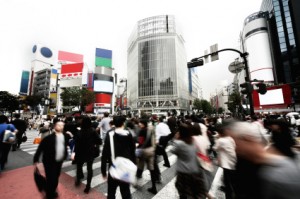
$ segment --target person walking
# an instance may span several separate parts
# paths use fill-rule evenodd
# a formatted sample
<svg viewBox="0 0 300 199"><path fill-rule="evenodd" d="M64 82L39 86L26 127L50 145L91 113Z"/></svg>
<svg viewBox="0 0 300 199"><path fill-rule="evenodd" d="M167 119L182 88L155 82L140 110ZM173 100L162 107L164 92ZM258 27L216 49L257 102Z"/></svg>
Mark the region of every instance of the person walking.
<svg viewBox="0 0 300 199"><path fill-rule="evenodd" d="M126 118L122 116L116 116L112 119L115 125L115 129L111 130L111 133L113 133L113 138L115 153L115 157L122 157L130 159L134 163L136 162L135 151L135 143L131 133L127 130L124 129L124 123ZM123 199L131 199L130 184L125 182L120 181L116 179L112 178L110 174L108 174L108 192L107 199L115 199L116 195L116 190L119 185L120 191ZM112 160L110 140L110 136L106 136L106 137L102 153L101 162L101 172L104 179L107 179L107 164L108 162L110 167L112 164Z"/></svg>
<svg viewBox="0 0 300 199"><path fill-rule="evenodd" d="M54 125L53 133L43 139L40 144L34 156L33 161L36 168L39 162L40 155L43 154L42 160L45 171L46 177L46 198L49 199L57 198L59 194L55 191L58 185L58 182L61 171L63 161L67 158L67 147L68 141L63 133L64 123L60 121Z"/></svg>
<svg viewBox="0 0 300 199"><path fill-rule="evenodd" d="M99 136L96 132L94 128L92 128L92 123L90 118L88 117L83 117L81 125L81 129L78 133L78 134L75 138L75 159L77 163L77 168L75 185L78 186L80 185L80 180L84 177L82 168L84 163L87 163L87 182L86 187L84 190L85 193L89 193L91 186L91 182L93 175L93 171L92 167L97 151L99 151L99 145L101 144L101 140Z"/></svg>
<svg viewBox="0 0 300 199"><path fill-rule="evenodd" d="M177 177L175 184L175 186L178 191L180 199L185 199L189 198L198 199L202 199L206 198L205 181L203 171L198 162L196 154L197 150L193 143L192 132L192 128L191 124L185 123L181 123L179 126L179 132L176 133L174 143L173 141L174 148L171 149L171 152L177 155L176 169Z"/></svg>
<svg viewBox="0 0 300 199"><path fill-rule="evenodd" d="M100 122L97 129L95 130L99 131L100 130L101 137L104 141L105 140L107 132L111 129L110 125L111 117L110 119L109 114L110 113L106 112L104 113L104 117Z"/></svg>
<svg viewBox="0 0 300 199"><path fill-rule="evenodd" d="M144 119L141 119L139 123L140 130L138 138L138 144L137 148L140 150L140 154L138 157L138 166L137 175L136 175L138 179L142 177L142 173L144 169L144 165L146 164L150 172L152 187L147 190L155 195L157 193L156 184L156 178L154 169L155 143L154 134L155 132L149 127L148 126L148 121Z"/></svg>
<svg viewBox="0 0 300 199"><path fill-rule="evenodd" d="M4 135L6 130L10 130L12 132L17 133L17 129L12 124L8 124L8 118L4 115L0 115L0 171L3 170L4 170L5 165L8 159L9 152L11 148L12 143L4 143L3 141Z"/></svg>
<svg viewBox="0 0 300 199"><path fill-rule="evenodd" d="M26 131L27 127L27 124L25 120L20 119L20 114L15 114L15 120L12 121L12 123L18 131L16 135L16 140L14 144L12 146L12 151L16 151L17 148L20 148L21 142L22 144L22 139L23 135Z"/></svg>

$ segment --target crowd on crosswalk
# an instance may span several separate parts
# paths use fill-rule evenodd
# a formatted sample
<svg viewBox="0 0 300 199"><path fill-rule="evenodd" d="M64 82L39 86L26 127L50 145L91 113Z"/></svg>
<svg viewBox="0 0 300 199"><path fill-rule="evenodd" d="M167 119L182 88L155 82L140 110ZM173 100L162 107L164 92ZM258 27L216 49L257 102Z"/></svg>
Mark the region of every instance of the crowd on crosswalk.
<svg viewBox="0 0 300 199"><path fill-rule="evenodd" d="M47 198L55 198L59 195L56 191L61 171L74 178L74 186L85 184L84 193L88 194L92 188L106 194L108 198L141 198L143 193L143 198L170 198L170 189L174 198L290 198L299 198L300 162L297 143L288 121L263 118L252 116L251 121L242 121L231 118L217 117L211 118L201 115L171 115L158 117L155 115L130 118L125 116L111 116L106 112L103 118L85 115L63 118L52 118L52 120L32 119L26 134L18 115L16 119L9 121L6 116L1 115L0 133L8 128L17 135L13 144L1 142L1 167L3 171L11 145L13 150L21 149L31 155L36 168L41 167L40 161L44 167L47 185L44 189ZM131 167L122 165L122 161L130 161L133 166L134 174L130 173ZM3 139L3 132L0 137ZM26 135L26 139L22 138Z"/></svg>

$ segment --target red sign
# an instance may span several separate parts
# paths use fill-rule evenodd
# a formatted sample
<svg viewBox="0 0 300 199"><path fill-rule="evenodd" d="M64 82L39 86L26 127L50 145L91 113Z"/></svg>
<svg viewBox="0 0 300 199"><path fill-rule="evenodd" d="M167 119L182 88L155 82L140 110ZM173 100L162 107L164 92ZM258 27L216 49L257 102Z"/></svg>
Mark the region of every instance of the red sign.
<svg viewBox="0 0 300 199"><path fill-rule="evenodd" d="M63 51L59 51L58 54L58 60L61 61L66 61L78 63L83 62L83 55L74 53L67 52Z"/></svg>

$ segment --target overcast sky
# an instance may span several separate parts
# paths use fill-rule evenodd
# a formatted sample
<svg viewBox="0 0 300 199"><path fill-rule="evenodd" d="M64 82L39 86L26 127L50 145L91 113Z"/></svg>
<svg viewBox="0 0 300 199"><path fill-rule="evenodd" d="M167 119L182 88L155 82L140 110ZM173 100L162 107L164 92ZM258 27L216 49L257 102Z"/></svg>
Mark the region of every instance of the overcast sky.
<svg viewBox="0 0 300 199"><path fill-rule="evenodd" d="M185 1L179 0L105 0L9 0L0 0L0 72L0 90L5 90L17 94L20 88L21 70L30 70L32 55L32 46L37 43L53 49L83 54L85 61L90 68L94 67L95 47L113 50L113 66L119 74L119 77L126 77L127 57L127 41L137 21L147 17L164 14L174 15L180 24L183 33L188 60L203 55L205 49L209 49L212 44L219 43L219 49L226 48L238 48L239 34L243 27L243 21L249 15L259 10L262 0L189 0ZM239 55L233 52L223 52L220 56L220 60L203 66L197 69L199 74L204 96L207 99L222 83L232 81L233 76L228 70L228 65Z"/></svg>

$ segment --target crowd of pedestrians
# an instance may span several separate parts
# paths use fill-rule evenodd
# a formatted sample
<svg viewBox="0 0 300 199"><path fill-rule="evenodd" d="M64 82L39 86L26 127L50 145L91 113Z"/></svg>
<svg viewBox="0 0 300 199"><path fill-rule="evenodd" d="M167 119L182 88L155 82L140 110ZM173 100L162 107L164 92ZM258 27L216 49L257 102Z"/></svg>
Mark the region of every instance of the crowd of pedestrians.
<svg viewBox="0 0 300 199"><path fill-rule="evenodd" d="M123 116L111 116L106 112L101 120L95 117L83 116L60 118L54 118L44 121L37 119L38 125L31 121L28 121L29 128L36 128L41 135L42 140L34 156L34 163L37 167L41 157L45 169L47 186L45 190L47 198L55 198L59 195L56 191L63 161L68 158L72 159L77 169L74 185L79 186L84 176L82 168L86 162L87 168L87 183L84 191L87 195L91 188L91 183L93 175L93 163L95 158L101 155L101 172L108 185L107 198L111 199L115 198L117 186L119 187L123 199L131 199L130 183L113 178L108 169L114 164L114 158L122 157L130 160L137 165L136 182L131 185L139 188L144 169L149 169L151 179L151 186L147 190L152 194L157 194L156 184L163 181L158 164L158 158L162 156L165 168L171 167L166 150L169 146L171 152L178 157L175 165L176 173L176 179L175 186L181 199L190 198L215 198L208 193L211 185L211 177L219 166L223 171L223 184L220 188L225 194L226 198L247 199L283 199L287 198L292 199L300 198L300 163L299 148L291 122L283 119L276 119L254 115L241 121L232 118L208 117L201 115L185 115L168 114L168 116L146 116L131 118ZM3 133L7 128L16 133L16 140L13 145L1 142L0 149L1 170L3 170L11 147L13 151L20 148L22 137L26 130L26 123L17 115L10 125L7 116L0 115L0 139L3 138ZM100 153L100 147L103 143L103 149ZM68 147L74 156L68 153Z"/></svg>

